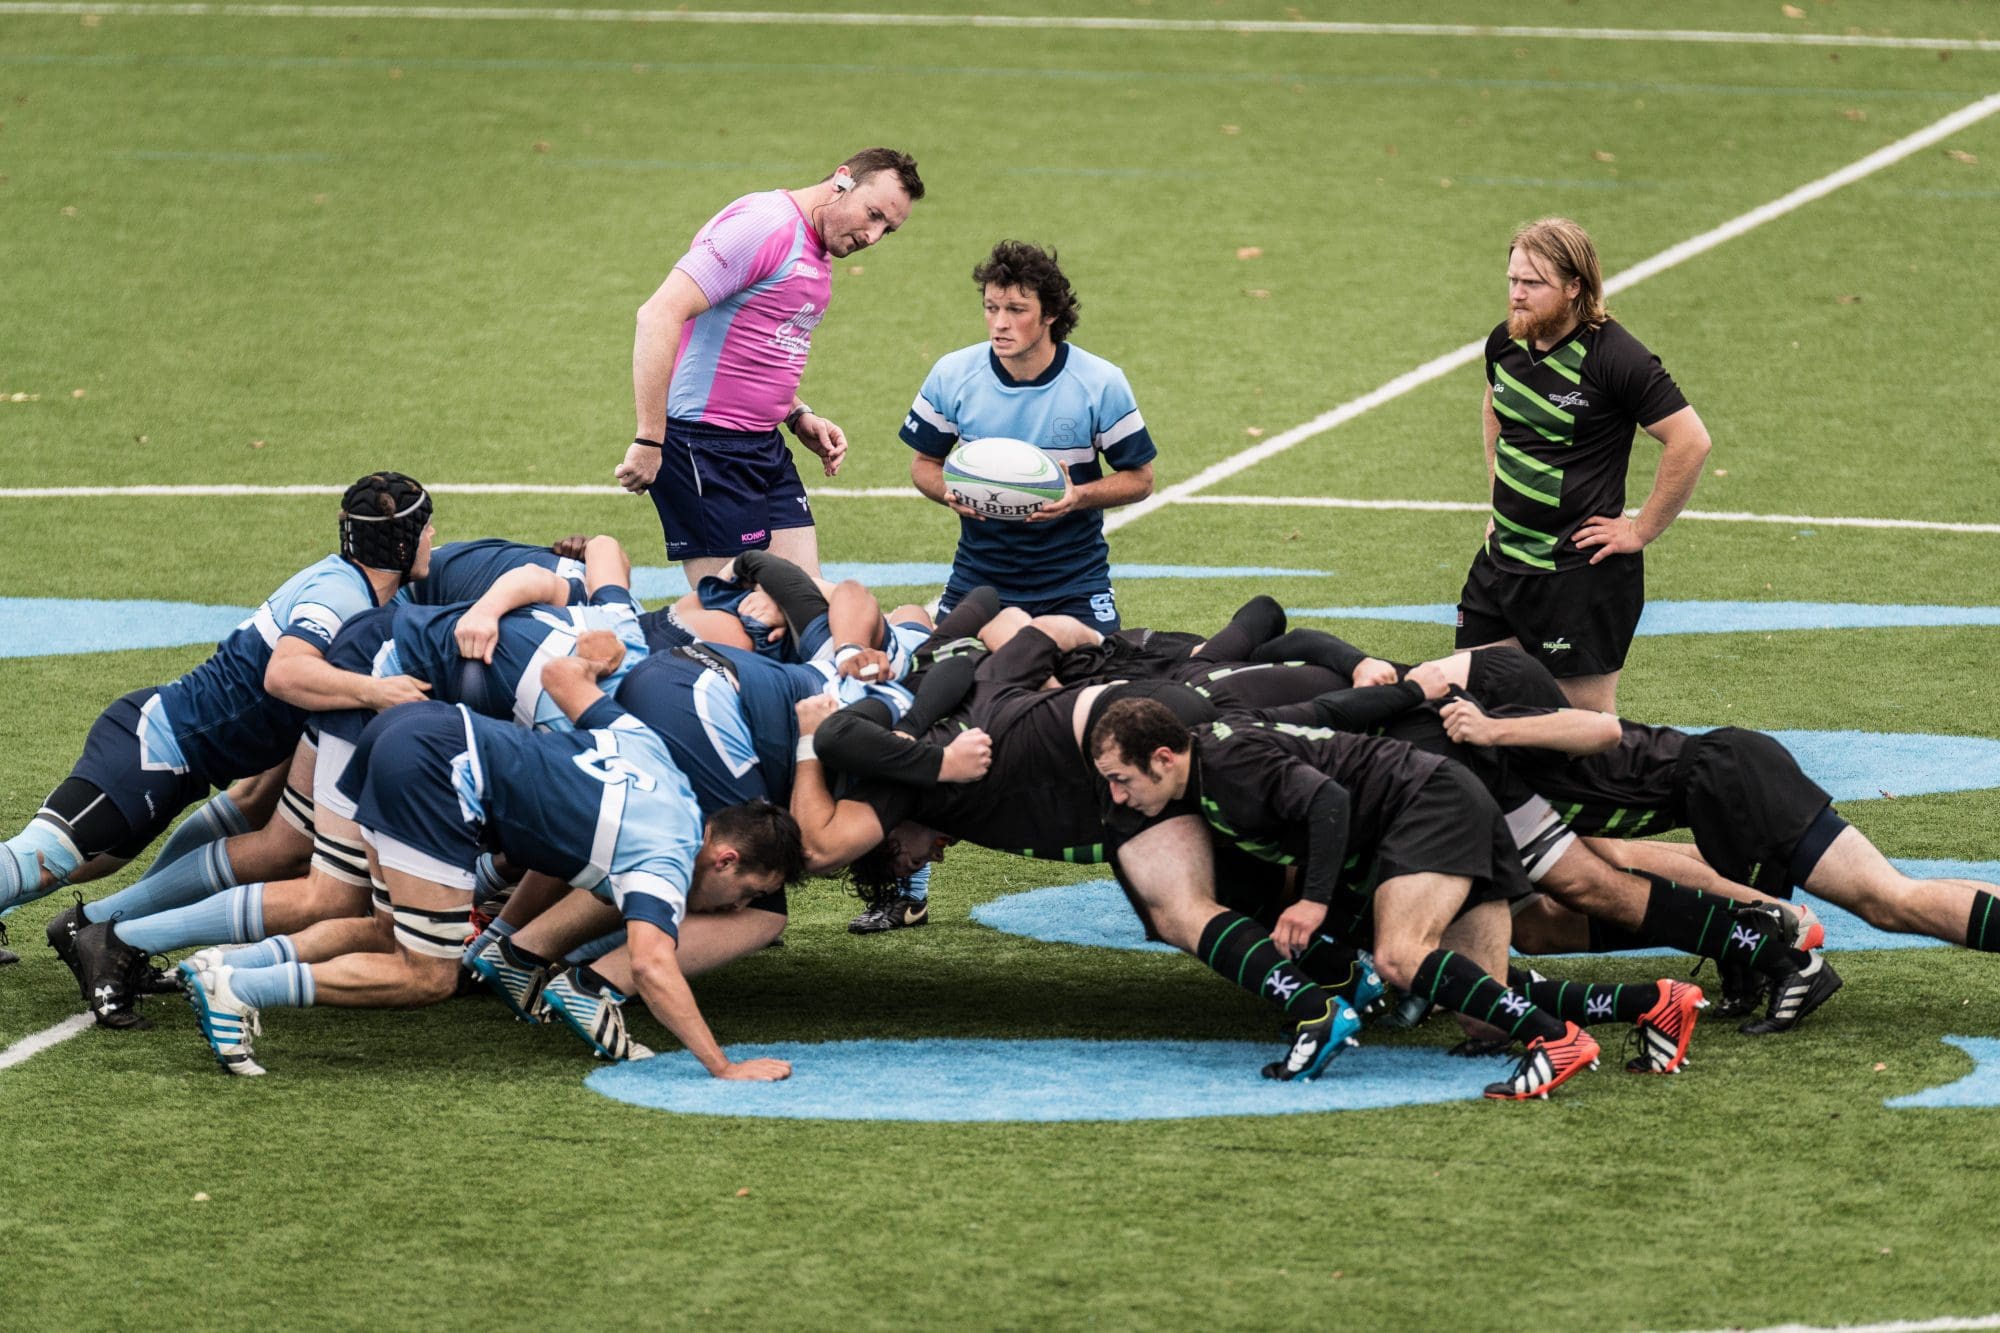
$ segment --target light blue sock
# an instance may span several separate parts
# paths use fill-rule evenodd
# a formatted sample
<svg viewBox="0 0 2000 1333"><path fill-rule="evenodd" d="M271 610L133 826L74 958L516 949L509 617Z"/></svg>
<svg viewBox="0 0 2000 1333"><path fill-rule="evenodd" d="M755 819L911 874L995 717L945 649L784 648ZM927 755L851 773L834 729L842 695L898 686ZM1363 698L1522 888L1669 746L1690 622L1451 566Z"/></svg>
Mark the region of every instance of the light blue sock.
<svg viewBox="0 0 2000 1333"><path fill-rule="evenodd" d="M48 820L36 818L0 848L0 908L8 908L38 899L60 886L64 878L79 866L81 857L67 836ZM40 877L43 867L54 872L56 878L46 890L40 886Z"/></svg>
<svg viewBox="0 0 2000 1333"><path fill-rule="evenodd" d="M252 969L265 968L298 961L296 948L288 935L277 935L242 948L231 950L220 957L222 963L237 969Z"/></svg>
<svg viewBox="0 0 2000 1333"><path fill-rule="evenodd" d="M462 962L467 964L493 942L509 938L515 933L516 927L500 918L496 917L468 945L462 956Z"/></svg>
<svg viewBox="0 0 2000 1333"><path fill-rule="evenodd" d="M264 884L258 883L225 891L188 906L118 923L114 930L120 941L146 954L165 953L191 946L223 943L240 944L262 939Z"/></svg>
<svg viewBox="0 0 2000 1333"><path fill-rule="evenodd" d="M621 928L573 950L565 956L565 961L574 964L588 963L613 951L626 942L626 931Z"/></svg>
<svg viewBox="0 0 2000 1333"><path fill-rule="evenodd" d="M147 874L123 890L85 905L84 916L91 922L140 918L200 901L236 884L225 840L213 842L165 868L156 864Z"/></svg>
<svg viewBox="0 0 2000 1333"><path fill-rule="evenodd" d="M248 820L226 792L218 792L190 815L177 827L157 854L149 873L187 856L198 848L221 839L251 831Z"/></svg>
<svg viewBox="0 0 2000 1333"><path fill-rule="evenodd" d="M898 881L898 890L901 895L918 903L927 903L932 868L931 864L925 864L910 876Z"/></svg>
<svg viewBox="0 0 2000 1333"><path fill-rule="evenodd" d="M230 977L230 985L236 996L250 1006L261 1009L311 1007L314 1001L314 986L310 964L289 962L236 973Z"/></svg>

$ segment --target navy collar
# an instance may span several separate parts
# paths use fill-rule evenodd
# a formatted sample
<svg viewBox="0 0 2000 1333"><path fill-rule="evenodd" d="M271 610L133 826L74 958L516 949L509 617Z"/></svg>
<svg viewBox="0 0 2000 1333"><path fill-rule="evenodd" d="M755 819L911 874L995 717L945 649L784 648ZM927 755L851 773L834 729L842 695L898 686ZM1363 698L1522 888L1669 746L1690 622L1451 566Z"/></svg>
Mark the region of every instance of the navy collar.
<svg viewBox="0 0 2000 1333"><path fill-rule="evenodd" d="M1066 364L1069 347L1066 341L1057 343L1055 356L1047 368L1033 379L1026 381L1015 380L1008 374L1001 361L993 351L989 342L989 366L996 379L1005 387L1036 387L1050 383L1061 374Z"/></svg>

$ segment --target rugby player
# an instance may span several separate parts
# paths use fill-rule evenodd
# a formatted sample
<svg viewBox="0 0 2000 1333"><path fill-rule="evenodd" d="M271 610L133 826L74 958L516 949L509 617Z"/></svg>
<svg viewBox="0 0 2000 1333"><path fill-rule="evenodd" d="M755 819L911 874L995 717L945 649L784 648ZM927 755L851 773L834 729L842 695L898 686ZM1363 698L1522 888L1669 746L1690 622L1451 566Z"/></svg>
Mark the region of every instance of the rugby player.
<svg viewBox="0 0 2000 1333"><path fill-rule="evenodd" d="M360 479L342 496L339 555L328 556L289 579L195 671L167 685L136 690L110 705L91 728L82 758L29 824L0 850L0 908L113 872L144 850L187 806L205 798L210 789L289 766L309 708L336 707L382 708L423 695L408 679L363 679L327 666L323 654L346 619L387 601L405 582L426 572L432 539L431 498L417 482L397 472L376 472ZM69 963L78 931L133 907L131 890L60 913L49 925L49 942ZM228 883L290 867L230 864L228 842L217 841L202 851L209 878ZM107 1027L143 1021L111 997L84 993L83 1000ZM288 797L300 809L308 802L295 790ZM306 817L294 811L301 834Z"/></svg>
<svg viewBox="0 0 2000 1333"><path fill-rule="evenodd" d="M1122 370L1067 341L1078 320L1078 302L1053 253L1016 241L1002 241L973 272L985 312L989 340L953 352L937 361L913 403L899 434L912 449L911 481L923 495L961 515L961 534L939 609L946 612L976 585L994 586L1004 606L1076 616L1106 631L1120 627L1101 510L1142 501L1152 493L1155 447ZM1021 523L989 522L953 497L943 477L943 461L959 441L991 437L1020 439L1042 448L1065 476L1065 495Z"/></svg>
<svg viewBox="0 0 2000 1333"><path fill-rule="evenodd" d="M702 226L688 251L638 312L632 360L636 421L635 440L613 474L626 491L650 491L661 517L669 558L681 562L691 587L742 551L770 547L809 571L818 570L817 543L808 496L777 430L781 424L820 459L827 476L836 474L848 445L843 431L796 395L816 329L830 304L832 262L877 243L903 225L925 189L913 157L879 146L858 152L815 185L739 197Z"/></svg>
<svg viewBox="0 0 2000 1333"><path fill-rule="evenodd" d="M1607 314L1596 252L1586 231L1567 218L1546 218L1519 228L1509 242L1509 317L1486 340L1482 425L1492 509L1485 542L1472 564L1459 600L1456 647L1515 642L1550 668L1573 706L1615 712L1616 685L1644 604L1643 549L1664 534L1692 496L1711 446L1706 428L1654 354ZM1623 515L1627 474L1635 428L1643 428L1664 446L1651 490L1636 518Z"/></svg>
<svg viewBox="0 0 2000 1333"><path fill-rule="evenodd" d="M313 966L291 962L242 972L225 963L183 963L180 971L210 1046L226 1073L262 1074L250 1044L264 1007L380 1007L431 1004L453 993L467 936L481 837L495 841L511 862L590 889L613 902L626 920L638 988L657 1017L713 1075L739 1079L780 1079L791 1072L783 1061L730 1062L703 1020L676 959L676 935L689 911L728 911L798 878L801 868L795 825L775 806L736 807L704 823L691 791L657 735L604 696L596 683L616 665L596 656L553 660L543 671L544 686L577 729L538 733L436 702L393 709L369 723L343 781L370 849L370 869L386 887L396 951L352 954Z"/></svg>

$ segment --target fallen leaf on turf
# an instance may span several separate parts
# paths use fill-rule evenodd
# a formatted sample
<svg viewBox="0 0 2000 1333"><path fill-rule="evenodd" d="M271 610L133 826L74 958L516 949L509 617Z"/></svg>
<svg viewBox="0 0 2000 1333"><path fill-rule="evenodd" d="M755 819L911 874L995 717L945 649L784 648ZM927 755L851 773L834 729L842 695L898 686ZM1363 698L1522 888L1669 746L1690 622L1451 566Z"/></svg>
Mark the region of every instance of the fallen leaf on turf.
<svg viewBox="0 0 2000 1333"><path fill-rule="evenodd" d="M86 14L81 17L81 26L88 28L96 28L100 26L102 22L102 16L95 14Z"/></svg>
<svg viewBox="0 0 2000 1333"><path fill-rule="evenodd" d="M1438 183L1441 188L1451 188L1453 184L1452 178L1448 177L1440 177Z"/></svg>
<svg viewBox="0 0 2000 1333"><path fill-rule="evenodd" d="M324 193L318 193L313 196L312 202L316 205L325 205L328 201L329 196Z"/></svg>
<svg viewBox="0 0 2000 1333"><path fill-rule="evenodd" d="M262 449L266 447L267 441L260 439L250 441L250 447L254 449Z"/></svg>
<svg viewBox="0 0 2000 1333"><path fill-rule="evenodd" d="M1288 542L1299 540L1301 533L1297 530L1293 530L1285 536L1284 540Z"/></svg>
<svg viewBox="0 0 2000 1333"><path fill-rule="evenodd" d="M8 401L16 403L38 401L40 395L23 392L15 392L8 396Z"/></svg>
<svg viewBox="0 0 2000 1333"><path fill-rule="evenodd" d="M1947 149L1944 154L1950 159L1964 165L1976 165L1980 159L1974 154L1960 149Z"/></svg>
<svg viewBox="0 0 2000 1333"><path fill-rule="evenodd" d="M1255 426L1247 426L1244 432L1246 436L1253 438L1259 438L1265 433L1263 428Z"/></svg>
<svg viewBox="0 0 2000 1333"><path fill-rule="evenodd" d="M1867 118L1865 110L1854 108L1842 110L1843 117L1852 122L1865 122Z"/></svg>
<svg viewBox="0 0 2000 1333"><path fill-rule="evenodd" d="M1616 161L1616 155L1608 151L1600 150L1594 150L1591 155L1594 160L1601 163L1611 163Z"/></svg>
<svg viewBox="0 0 2000 1333"><path fill-rule="evenodd" d="M1332 1280L1341 1280L1344 1276L1344 1270L1335 1270L1331 1275Z"/></svg>
<svg viewBox="0 0 2000 1333"><path fill-rule="evenodd" d="M1951 51L1941 49L1936 53L1940 62L1948 62L1951 58Z"/></svg>
<svg viewBox="0 0 2000 1333"><path fill-rule="evenodd" d="M1224 124L1219 127L1222 134L1229 136L1234 136L1239 135L1241 131L1241 126L1234 124Z"/></svg>
<svg viewBox="0 0 2000 1333"><path fill-rule="evenodd" d="M1726 469L1719 468L1713 470L1713 475L1719 477L1728 476L1728 470Z"/></svg>
<svg viewBox="0 0 2000 1333"><path fill-rule="evenodd" d="M1783 4L1781 8L1781 12L1785 18L1796 20L1805 18L1805 10L1790 4Z"/></svg>
<svg viewBox="0 0 2000 1333"><path fill-rule="evenodd" d="M78 210L73 206L64 206L60 211L62 216L68 218L75 218L78 214Z"/></svg>
<svg viewBox="0 0 2000 1333"><path fill-rule="evenodd" d="M551 144L545 140L538 140L533 145L533 151L539 154L545 154L551 151Z"/></svg>
<svg viewBox="0 0 2000 1333"><path fill-rule="evenodd" d="M1263 252L1260 246L1241 246L1236 251L1236 257L1240 260L1248 260L1261 257Z"/></svg>
<svg viewBox="0 0 2000 1333"><path fill-rule="evenodd" d="M197 1202L206 1202L210 1201L210 1195L205 1192L197 1192L192 1197L192 1201Z"/></svg>
<svg viewBox="0 0 2000 1333"><path fill-rule="evenodd" d="M86 391L80 387L71 391L71 395L72 399L83 399L86 395Z"/></svg>
<svg viewBox="0 0 2000 1333"><path fill-rule="evenodd" d="M849 275L856 276L862 275L866 269L861 265L851 265L846 270Z"/></svg>
<svg viewBox="0 0 2000 1333"><path fill-rule="evenodd" d="M1885 1062L1876 1062L1872 1067L1874 1072L1884 1072L1887 1067ZM1886 1253L1885 1249L1883 1252Z"/></svg>
<svg viewBox="0 0 2000 1333"><path fill-rule="evenodd" d="M1384 151L1386 156L1393 157L1398 156L1399 152L1398 146L1393 143L1384 144Z"/></svg>
<svg viewBox="0 0 2000 1333"><path fill-rule="evenodd" d="M1893 800L1898 798L1894 794L1889 792L1885 789L1878 789L1883 798Z"/></svg>
<svg viewBox="0 0 2000 1333"><path fill-rule="evenodd" d="M1882 1255L1889 1255L1893 1252L1891 1247L1883 1247L1877 1252Z"/></svg>
<svg viewBox="0 0 2000 1333"><path fill-rule="evenodd" d="M388 77L393 80L400 80L404 75L404 70L400 67L391 67L388 73Z"/></svg>
<svg viewBox="0 0 2000 1333"><path fill-rule="evenodd" d="M749 1196L751 1192L749 1188L745 1187L736 1191L735 1197L740 1198L744 1198Z"/></svg>
<svg viewBox="0 0 2000 1333"><path fill-rule="evenodd" d="M1255 299L1264 299L1269 297L1271 293L1268 289L1245 289L1244 294Z"/></svg>
<svg viewBox="0 0 2000 1333"><path fill-rule="evenodd" d="M1853 294L1842 295L1837 298L1837 303L1843 305L1850 305L1858 303L1862 300L1861 296Z"/></svg>

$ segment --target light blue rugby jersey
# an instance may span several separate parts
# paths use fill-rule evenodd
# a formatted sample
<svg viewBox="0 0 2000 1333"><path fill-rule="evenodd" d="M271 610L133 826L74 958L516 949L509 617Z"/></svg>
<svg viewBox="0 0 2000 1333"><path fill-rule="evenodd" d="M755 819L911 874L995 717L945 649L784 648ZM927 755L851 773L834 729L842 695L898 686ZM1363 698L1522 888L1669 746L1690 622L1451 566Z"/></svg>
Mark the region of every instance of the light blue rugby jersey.
<svg viewBox="0 0 2000 1333"><path fill-rule="evenodd" d="M288 637L301 639L323 654L347 620L376 606L373 592L361 568L339 555L331 555L292 576L222 641L209 659L187 675L161 688L145 706L140 730L143 761L200 776L216 785L264 771L291 755L305 722L303 712L266 693L264 675L279 640Z"/></svg>
<svg viewBox="0 0 2000 1333"><path fill-rule="evenodd" d="M468 750L454 761L453 776L463 813L489 830L512 862L557 876L609 900L627 921L646 921L677 937L703 833L702 816L689 783L658 735L606 697L591 706L570 733L533 732L459 708L467 730Z"/></svg>
<svg viewBox="0 0 2000 1333"><path fill-rule="evenodd" d="M1070 343L1059 344L1053 364L1032 382L1009 380L987 342L946 354L932 369L903 424L900 437L917 451L942 460L961 440L1006 437L1037 444L1079 483L1101 479L1106 463L1114 470L1129 470L1151 462L1157 452L1123 372L1117 366ZM989 583L1008 601L1040 601L1099 591L1109 587L1109 550L1103 535L1103 511L1087 510L1043 525L963 519L950 582L961 591Z"/></svg>

